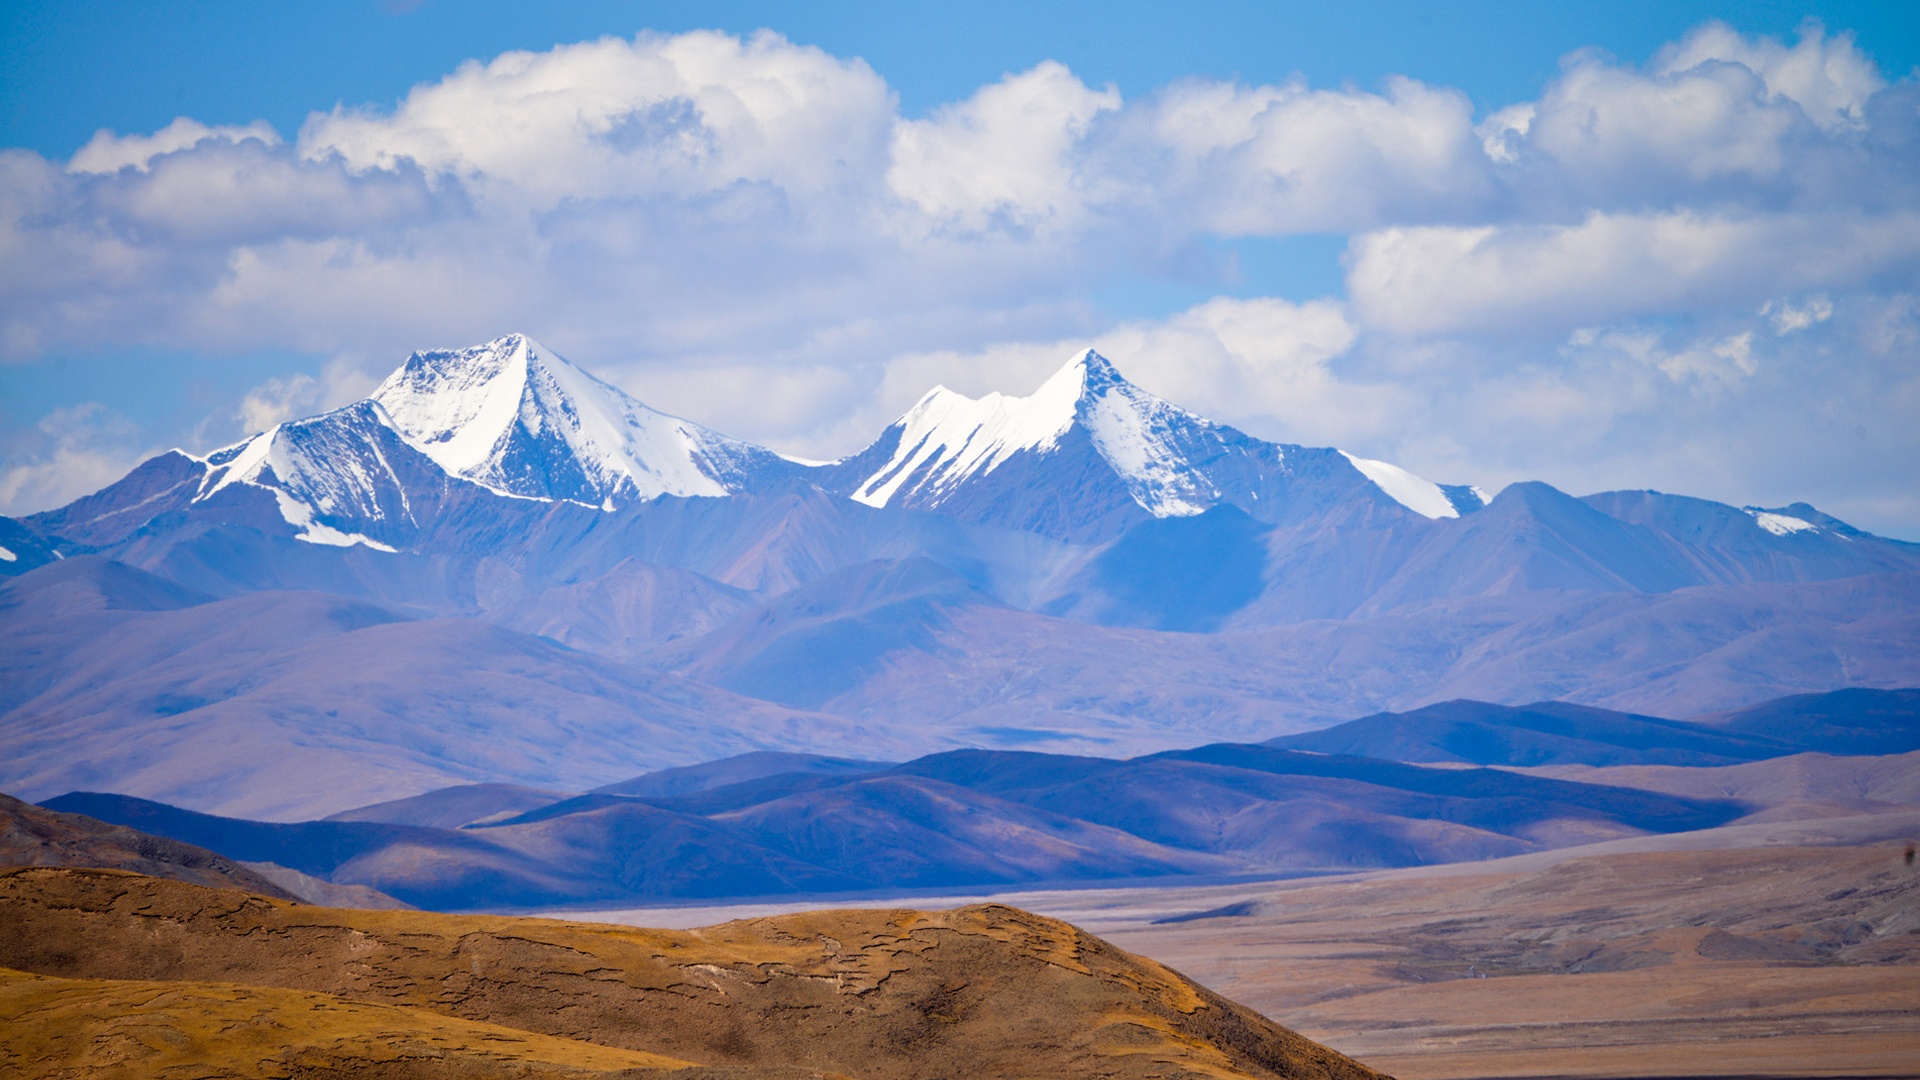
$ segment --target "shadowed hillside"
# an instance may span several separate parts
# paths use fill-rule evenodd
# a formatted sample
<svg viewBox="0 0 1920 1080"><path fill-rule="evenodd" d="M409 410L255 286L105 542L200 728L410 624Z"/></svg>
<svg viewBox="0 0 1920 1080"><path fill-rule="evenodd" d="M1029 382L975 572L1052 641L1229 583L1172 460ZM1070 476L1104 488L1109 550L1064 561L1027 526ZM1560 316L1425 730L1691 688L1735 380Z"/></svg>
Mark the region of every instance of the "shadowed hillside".
<svg viewBox="0 0 1920 1080"><path fill-rule="evenodd" d="M1608 838L1713 827L1748 812L1743 804L1483 769L1445 769L1247 745L1220 744L1126 761L1008 751L955 751L884 768L802 759L800 770L651 798L598 792L554 800L519 789L454 788L317 822L269 823L206 815L124 795L73 792L46 804L151 831L253 861L276 863L336 883L368 886L413 904L443 910L494 910L646 899L702 899L1189 877L1268 876L1448 862L1515 854ZM751 775L765 758L712 764L704 776ZM688 769L667 780L691 782L703 773ZM393 822L436 819L455 828ZM509 807L545 801L516 815Z"/></svg>
<svg viewBox="0 0 1920 1080"><path fill-rule="evenodd" d="M259 874L215 852L180 841L97 820L87 815L49 810L0 794L0 866L70 866L118 869L215 887L233 887L264 895L288 899L293 896Z"/></svg>
<svg viewBox="0 0 1920 1080"><path fill-rule="evenodd" d="M1823 694L1792 695L1741 710L1679 721L1554 701L1512 707L1471 700L1447 701L1404 713L1379 713L1320 730L1270 739L1266 745L1324 753L1347 754L1409 762L1438 762L1512 766L1604 766L1649 765L1711 767L1774 758L1805 751L1845 755L1897 754L1920 749L1920 690L1852 688Z"/></svg>

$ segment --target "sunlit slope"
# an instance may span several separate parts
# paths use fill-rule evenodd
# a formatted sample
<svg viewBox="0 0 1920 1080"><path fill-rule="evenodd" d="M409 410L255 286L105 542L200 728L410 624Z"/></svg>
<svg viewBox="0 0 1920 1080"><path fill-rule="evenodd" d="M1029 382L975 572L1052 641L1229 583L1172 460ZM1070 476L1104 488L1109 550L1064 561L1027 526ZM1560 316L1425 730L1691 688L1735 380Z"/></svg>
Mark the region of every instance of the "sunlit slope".
<svg viewBox="0 0 1920 1080"><path fill-rule="evenodd" d="M0 872L0 966L68 979L173 981L268 987L503 1028L715 1065L793 1065L860 1078L1047 1076L1368 1078L1378 1074L1203 989L1161 965L1124 952L1067 924L996 904L939 912L897 910L813 912L676 932L524 919L317 908L110 871L34 868ZM387 1021L362 1012L363 1026ZM434 1037L454 1038L450 1021Z"/></svg>
<svg viewBox="0 0 1920 1080"><path fill-rule="evenodd" d="M394 1076L542 1080L546 1078L650 1075L691 1067L691 1062L455 1018L424 1010L347 1001L329 994L208 982L167 982L53 978L0 969L0 1015L9 1020L0 1030L0 1066L21 1075L126 1080L217 1075L250 1080L293 1076Z"/></svg>

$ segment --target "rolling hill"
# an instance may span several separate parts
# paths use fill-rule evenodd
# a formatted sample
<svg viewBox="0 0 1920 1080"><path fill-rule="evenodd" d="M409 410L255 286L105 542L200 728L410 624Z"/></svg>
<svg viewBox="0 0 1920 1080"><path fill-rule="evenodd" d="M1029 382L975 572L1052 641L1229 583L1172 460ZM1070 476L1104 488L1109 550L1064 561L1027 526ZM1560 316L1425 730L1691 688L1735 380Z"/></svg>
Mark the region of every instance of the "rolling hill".
<svg viewBox="0 0 1920 1080"><path fill-rule="evenodd" d="M0 873L1 1002L34 1022L5 1025L0 1052L55 1067L136 1069L164 1061L208 1072L262 1067L340 1073L358 1062L410 1075L519 1076L647 1076L698 1065L674 1076L770 1080L831 1074L872 1080L947 1075L1367 1080L1377 1074L1169 971L1059 922L990 904L951 911L838 911L738 922L694 932L654 931L538 920L315 908L111 871L18 868ZM93 1035L116 1016L121 1029L165 1032L131 1061L105 1058Z"/></svg>

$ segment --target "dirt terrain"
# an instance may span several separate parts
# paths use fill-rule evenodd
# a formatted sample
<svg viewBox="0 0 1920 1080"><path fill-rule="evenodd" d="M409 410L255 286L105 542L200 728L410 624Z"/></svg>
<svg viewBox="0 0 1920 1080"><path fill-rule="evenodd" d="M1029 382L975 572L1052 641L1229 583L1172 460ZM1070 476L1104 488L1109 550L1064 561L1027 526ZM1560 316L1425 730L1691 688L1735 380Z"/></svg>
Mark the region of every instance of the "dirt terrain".
<svg viewBox="0 0 1920 1080"><path fill-rule="evenodd" d="M894 909L809 912L678 932L521 918L327 909L115 871L33 867L0 871L0 967L15 969L0 987L0 1074L83 1076L256 1075L439 1077L654 1075L690 1064L735 1070L692 1076L914 1078L1082 1076L1368 1080L1379 1075L1181 977L1066 924L996 904L933 912Z"/></svg>
<svg viewBox="0 0 1920 1080"><path fill-rule="evenodd" d="M1383 875L1376 880L1278 889L1239 901L1243 913L1104 932L1313 1036L1408 1080L1500 1076L1913 1075L1920 1070L1920 874L1907 869L1897 846L1861 848L1784 848L1627 854L1572 860L1546 870L1448 876Z"/></svg>
<svg viewBox="0 0 1920 1080"><path fill-rule="evenodd" d="M1903 861L1908 836L1920 839L1920 814L1904 813L1732 826L1697 833L1639 838L1484 862L1258 884L1005 893L996 899L1071 922L1170 967L1305 1034L1405 1080L1463 1080L1480 1077L1920 1077L1920 869ZM596 917L670 925L775 910L741 907L596 913Z"/></svg>

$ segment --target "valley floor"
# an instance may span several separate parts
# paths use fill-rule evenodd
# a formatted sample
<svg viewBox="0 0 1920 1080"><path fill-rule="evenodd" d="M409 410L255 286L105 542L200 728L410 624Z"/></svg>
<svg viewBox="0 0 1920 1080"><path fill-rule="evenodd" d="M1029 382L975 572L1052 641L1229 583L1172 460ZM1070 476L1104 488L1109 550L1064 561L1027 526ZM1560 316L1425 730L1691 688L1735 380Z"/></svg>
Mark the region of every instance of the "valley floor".
<svg viewBox="0 0 1920 1080"><path fill-rule="evenodd" d="M1402 1080L1464 1080L1475 1077L1920 1077L1920 868L1905 862L1906 844L1920 837L1920 813L1908 812L1756 824L1594 845L1495 861L1262 884L1011 893L994 899L1069 921L1184 972L1205 985ZM568 918L690 926L806 905L573 912Z"/></svg>

